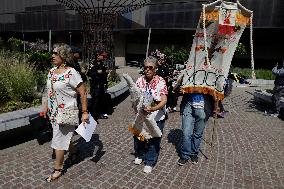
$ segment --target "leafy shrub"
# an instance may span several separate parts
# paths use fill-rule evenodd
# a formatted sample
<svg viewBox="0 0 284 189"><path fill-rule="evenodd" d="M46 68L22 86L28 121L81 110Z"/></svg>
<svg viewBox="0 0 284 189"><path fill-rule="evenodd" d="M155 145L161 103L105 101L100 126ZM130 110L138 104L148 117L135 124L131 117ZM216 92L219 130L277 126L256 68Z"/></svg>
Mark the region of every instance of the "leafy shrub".
<svg viewBox="0 0 284 189"><path fill-rule="evenodd" d="M21 101L26 102L30 102L35 98L35 94L36 80L33 78L35 77L34 70L31 66L24 62L21 54L8 51L0 51L0 78L1 82L0 97L4 102L8 100Z"/></svg>
<svg viewBox="0 0 284 189"><path fill-rule="evenodd" d="M231 69L232 74L233 73L236 73L241 76L247 79L251 78L251 73L252 73L251 69L247 68L239 68L238 67Z"/></svg>
<svg viewBox="0 0 284 189"><path fill-rule="evenodd" d="M188 54L189 54L186 49L182 48L178 50L176 50L172 48L166 47L163 52L164 52L164 53L171 64L184 64L184 63L188 58Z"/></svg>
<svg viewBox="0 0 284 189"><path fill-rule="evenodd" d="M275 80L275 76L273 75L271 70L259 69L260 70L256 70L256 78L259 79L271 80Z"/></svg>
<svg viewBox="0 0 284 189"><path fill-rule="evenodd" d="M41 71L45 71L51 67L51 60L52 56L51 53L47 52L32 51L28 53L28 61L36 70Z"/></svg>
<svg viewBox="0 0 284 189"><path fill-rule="evenodd" d="M120 81L120 79L119 74L118 74L114 71L110 71L110 73L108 75L108 88L109 88L119 83Z"/></svg>
<svg viewBox="0 0 284 189"><path fill-rule="evenodd" d="M235 54L238 56L239 55L246 55L247 53L247 49L245 45L243 43L239 42L237 47L236 50Z"/></svg>
<svg viewBox="0 0 284 189"><path fill-rule="evenodd" d="M43 92L44 89L46 85L47 76L48 72L46 71L37 71L36 75L35 73L35 79L38 93L39 92Z"/></svg>
<svg viewBox="0 0 284 189"><path fill-rule="evenodd" d="M0 108L0 113L3 113L17 110L22 109L23 109L36 106L40 105L41 99L37 98L35 99L31 102L30 103L26 102L22 102L14 101L12 100L5 104L5 106L1 107Z"/></svg>
<svg viewBox="0 0 284 189"><path fill-rule="evenodd" d="M10 38L9 38L7 42L8 42L9 45L11 50L19 50L23 44L23 41L19 39L12 37Z"/></svg>
<svg viewBox="0 0 284 189"><path fill-rule="evenodd" d="M36 81L34 78L34 73L32 68L28 65L23 63L24 64L17 64L9 68L9 72L7 73L8 83L7 81L8 87L7 85L9 95L11 99L18 101L27 102L31 102L35 97L35 91Z"/></svg>
<svg viewBox="0 0 284 189"><path fill-rule="evenodd" d="M273 75L271 70L259 69L260 70L255 70L256 77L257 79L274 80L275 78L275 76ZM247 68L241 68L235 67L237 68L234 68L230 71L236 73L241 76L247 79L250 79L251 77L251 71L252 73L251 69Z"/></svg>
<svg viewBox="0 0 284 189"><path fill-rule="evenodd" d="M6 77L7 69L4 65L0 63L0 102L4 102L7 101L9 97L8 96L8 91L6 83L7 81Z"/></svg>

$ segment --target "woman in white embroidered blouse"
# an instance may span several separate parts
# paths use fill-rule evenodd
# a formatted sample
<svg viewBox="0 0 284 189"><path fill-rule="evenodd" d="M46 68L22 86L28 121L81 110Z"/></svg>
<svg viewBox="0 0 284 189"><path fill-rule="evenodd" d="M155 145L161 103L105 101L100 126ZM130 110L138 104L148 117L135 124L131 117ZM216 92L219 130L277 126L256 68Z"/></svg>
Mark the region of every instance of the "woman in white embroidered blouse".
<svg viewBox="0 0 284 189"><path fill-rule="evenodd" d="M75 155L76 149L72 146L71 139L75 130L75 126L60 126L56 123L56 119L58 108L65 108L73 106L76 107L77 105L77 93L79 93L81 98L82 110L82 122L85 122L89 120L87 108L87 97L86 90L81 77L79 73L72 67L72 60L73 60L71 48L65 44L60 44L55 47L53 51L52 60L55 66L49 72L47 82L47 99L43 103L43 111L44 115L48 114L50 120L52 125L53 131L53 135L52 139L51 146L55 151L56 158L53 172L46 180L47 182L51 182L59 178L64 172L63 168L64 154L65 151L69 150L69 155ZM73 156L70 156L71 161Z"/></svg>
<svg viewBox="0 0 284 189"><path fill-rule="evenodd" d="M162 133L165 125L166 111L166 107L165 107L167 100L167 88L165 80L161 76L156 75L157 63L157 59L151 56L144 59L144 76L142 76L136 81L136 85L140 88L142 93L144 97L144 101L145 109L144 107L145 114L149 114L154 112L158 112L154 118L157 124ZM154 165L156 164L159 154L161 139L161 137L150 138L147 142L138 140L138 138L134 135L134 148L136 156L134 163L137 164L141 164L143 160L145 164L144 170L145 174L151 172Z"/></svg>

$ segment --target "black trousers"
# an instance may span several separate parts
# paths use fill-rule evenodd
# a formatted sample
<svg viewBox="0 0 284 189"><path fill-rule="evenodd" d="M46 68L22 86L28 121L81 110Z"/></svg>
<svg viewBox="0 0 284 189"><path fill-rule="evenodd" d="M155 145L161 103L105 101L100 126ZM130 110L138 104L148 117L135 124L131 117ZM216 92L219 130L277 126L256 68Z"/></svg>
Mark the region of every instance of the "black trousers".
<svg viewBox="0 0 284 189"><path fill-rule="evenodd" d="M99 118L100 115L106 113L106 106L104 104L105 89L101 88L93 88L92 90L91 97L92 95L91 102L91 111L93 115L95 118Z"/></svg>
<svg viewBox="0 0 284 189"><path fill-rule="evenodd" d="M174 92L169 91L168 95L167 106L168 107L173 108L177 106L178 96L178 94Z"/></svg>
<svg viewBox="0 0 284 189"><path fill-rule="evenodd" d="M284 93L284 86L275 86L273 90L273 93L272 98L275 108L276 111L279 115L281 107L281 101L280 103L281 97Z"/></svg>

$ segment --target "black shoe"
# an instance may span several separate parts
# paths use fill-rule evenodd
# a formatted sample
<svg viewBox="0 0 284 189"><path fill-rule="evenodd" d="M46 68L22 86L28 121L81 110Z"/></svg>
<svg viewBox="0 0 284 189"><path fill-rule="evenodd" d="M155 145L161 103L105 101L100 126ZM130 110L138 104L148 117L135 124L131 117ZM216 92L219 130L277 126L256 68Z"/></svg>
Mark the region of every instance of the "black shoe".
<svg viewBox="0 0 284 189"><path fill-rule="evenodd" d="M192 164L197 164L198 162L198 156L197 155L193 155L191 156L190 156Z"/></svg>
<svg viewBox="0 0 284 189"><path fill-rule="evenodd" d="M181 166L185 165L188 161L188 159L184 159L180 158L177 163L177 164Z"/></svg>

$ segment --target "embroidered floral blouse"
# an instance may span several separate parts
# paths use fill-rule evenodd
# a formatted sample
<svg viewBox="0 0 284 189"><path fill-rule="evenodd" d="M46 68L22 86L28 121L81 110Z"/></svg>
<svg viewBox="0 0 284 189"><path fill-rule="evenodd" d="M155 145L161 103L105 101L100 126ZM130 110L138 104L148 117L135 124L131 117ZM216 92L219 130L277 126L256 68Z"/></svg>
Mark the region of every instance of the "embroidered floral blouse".
<svg viewBox="0 0 284 189"><path fill-rule="evenodd" d="M77 91L76 89L78 85L82 82L83 82L81 77L79 73L73 68L68 69L64 72L60 74L57 74L54 72L56 68L52 68L49 72L47 81L48 101L48 107L50 119L52 120L56 117L57 111L58 108L62 108L77 107Z"/></svg>
<svg viewBox="0 0 284 189"><path fill-rule="evenodd" d="M156 75L151 81L152 82L147 82L145 76L140 77L136 82L136 85L140 88L142 93L144 96L144 102L146 97L147 98L148 98L148 101L152 101L150 99L151 97L153 101L161 101L161 96L163 95L167 95L168 93L166 84L165 80L161 77ZM165 119L166 109L165 105L163 109L157 110L158 112L156 117L155 118L156 121L159 121ZM152 103L150 102L147 104L149 105Z"/></svg>

